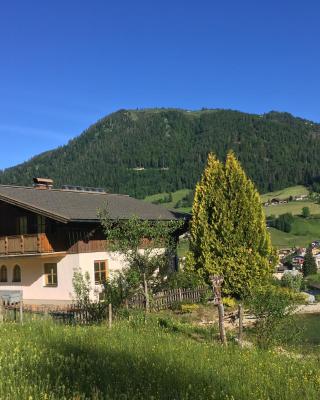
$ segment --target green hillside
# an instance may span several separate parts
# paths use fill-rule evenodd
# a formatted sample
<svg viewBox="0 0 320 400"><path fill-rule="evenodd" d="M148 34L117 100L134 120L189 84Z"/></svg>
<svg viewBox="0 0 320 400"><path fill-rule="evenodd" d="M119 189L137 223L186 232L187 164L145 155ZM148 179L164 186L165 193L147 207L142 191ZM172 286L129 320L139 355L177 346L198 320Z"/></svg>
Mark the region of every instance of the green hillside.
<svg viewBox="0 0 320 400"><path fill-rule="evenodd" d="M273 245L278 248L299 246L304 247L310 244L312 241L320 239L320 219L315 217L306 219L300 217L303 207L308 206L312 215L320 215L320 205L312 201L293 201L288 203L275 206L264 207L266 216L273 215L277 216L289 212L296 216L290 233L283 232L274 228L269 228ZM294 186L270 193L267 193L261 196L263 202L276 197L281 199L304 194L308 194L307 188L303 186ZM183 199L191 190L184 189L171 193L173 201L160 204L168 209L174 209L177 203ZM170 193L161 193L145 197L145 201L152 202L158 201L167 197ZM181 241L179 249L179 255L184 256L188 249L188 245L187 241ZM191 212L191 206L184 208L176 208L176 210L184 212Z"/></svg>
<svg viewBox="0 0 320 400"><path fill-rule="evenodd" d="M301 185L296 185L298 186L294 186L271 192L261 195L261 198L263 202L267 202L269 200L276 198L283 200L283 199L287 199L291 196L308 195L309 191L306 187Z"/></svg>
<svg viewBox="0 0 320 400"><path fill-rule="evenodd" d="M207 158L208 152L212 151L220 158L224 158L228 149L233 149L241 161L247 174L253 179L261 193L277 190L294 185L309 184L320 175L320 125L293 116L287 113L272 112L262 115L249 114L230 110L215 110L189 111L174 109L152 109L148 110L121 110L102 119L66 145L39 155L24 164L0 172L0 183L30 185L34 176L52 177L57 185L68 184L103 187L112 192L126 193L139 198L156 193L172 192L186 188L192 189L199 178Z"/></svg>
<svg viewBox="0 0 320 400"><path fill-rule="evenodd" d="M304 207L309 207L311 214L320 214L320 204L310 201L293 201L295 202L290 202L286 204L280 204L280 205L264 207L264 209L266 216L274 215L277 216L286 213L291 213L294 215L301 215L303 206Z"/></svg>
<svg viewBox="0 0 320 400"><path fill-rule="evenodd" d="M178 202L182 200L190 191L189 189L182 189L171 193L172 197L172 201L168 202L161 203L162 206L169 209L176 209L182 212L187 212L187 213L191 212L191 207L177 207ZM151 203L156 203L160 200L165 198L169 196L169 193L157 193L159 194L149 195L151 196L146 196L144 200Z"/></svg>

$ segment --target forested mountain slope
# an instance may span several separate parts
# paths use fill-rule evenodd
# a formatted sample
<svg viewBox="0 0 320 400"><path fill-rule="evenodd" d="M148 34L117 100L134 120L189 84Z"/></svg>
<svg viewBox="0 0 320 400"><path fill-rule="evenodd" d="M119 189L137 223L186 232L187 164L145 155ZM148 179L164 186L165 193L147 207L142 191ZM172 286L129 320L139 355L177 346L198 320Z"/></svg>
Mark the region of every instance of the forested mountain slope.
<svg viewBox="0 0 320 400"><path fill-rule="evenodd" d="M172 191L183 188L193 188L202 171L209 151L215 152L219 158L223 158L229 149L233 149L241 161L248 175L253 178L262 193L298 184L308 184L320 174L320 125L293 116L287 113L270 112L261 116L228 110L205 110L193 112L173 109L151 109L149 110L120 110L99 121L66 145L55 150L43 153L20 165L0 172L0 183L30 185L34 176L41 176L53 178L56 186L67 184L103 187L112 192L127 193L136 197L143 197L148 194Z"/></svg>

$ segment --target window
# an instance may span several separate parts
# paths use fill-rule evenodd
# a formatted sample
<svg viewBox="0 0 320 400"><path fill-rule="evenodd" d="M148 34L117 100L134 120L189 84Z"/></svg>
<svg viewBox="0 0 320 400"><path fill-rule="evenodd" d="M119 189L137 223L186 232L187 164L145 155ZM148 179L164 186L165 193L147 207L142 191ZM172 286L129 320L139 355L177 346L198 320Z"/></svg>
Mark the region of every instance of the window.
<svg viewBox="0 0 320 400"><path fill-rule="evenodd" d="M101 261L95 261L94 264L95 283L96 285L101 284L106 281L107 277L107 261L105 260Z"/></svg>
<svg viewBox="0 0 320 400"><path fill-rule="evenodd" d="M0 282L7 282L7 267L3 265L2 267L1 265L0 274Z"/></svg>
<svg viewBox="0 0 320 400"><path fill-rule="evenodd" d="M43 233L45 232L46 224L46 218L44 216L38 215L37 216L37 232L39 233Z"/></svg>
<svg viewBox="0 0 320 400"><path fill-rule="evenodd" d="M57 264L55 263L47 263L45 264L44 264L45 284L45 286L53 287L58 285L57 268Z"/></svg>
<svg viewBox="0 0 320 400"><path fill-rule="evenodd" d="M28 228L28 224L27 217L25 216L21 216L23 217L18 217L17 222L17 230L18 234L23 235L23 234L27 234Z"/></svg>
<svg viewBox="0 0 320 400"><path fill-rule="evenodd" d="M12 282L21 282L21 269L19 265L15 265L13 271L13 277Z"/></svg>

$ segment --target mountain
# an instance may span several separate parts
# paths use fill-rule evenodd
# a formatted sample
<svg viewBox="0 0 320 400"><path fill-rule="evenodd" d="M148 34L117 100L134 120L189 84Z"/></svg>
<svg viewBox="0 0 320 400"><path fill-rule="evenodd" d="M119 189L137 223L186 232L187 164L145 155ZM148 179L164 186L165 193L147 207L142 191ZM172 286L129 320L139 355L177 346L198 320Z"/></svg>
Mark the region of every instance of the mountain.
<svg viewBox="0 0 320 400"><path fill-rule="evenodd" d="M112 192L125 193L141 198L154 193L174 191L183 188L193 188L202 171L209 151L214 152L219 158L223 158L229 149L233 149L242 163L248 175L252 177L261 192L267 192L298 184L309 184L320 175L320 125L291 115L287 113L272 112L262 115L249 114L230 110L212 110L190 111L175 109L148 109L144 110L120 110L100 120L66 145L39 155L24 163L0 172L0 184L30 185L34 176L51 177L57 186L64 184L103 187Z"/></svg>

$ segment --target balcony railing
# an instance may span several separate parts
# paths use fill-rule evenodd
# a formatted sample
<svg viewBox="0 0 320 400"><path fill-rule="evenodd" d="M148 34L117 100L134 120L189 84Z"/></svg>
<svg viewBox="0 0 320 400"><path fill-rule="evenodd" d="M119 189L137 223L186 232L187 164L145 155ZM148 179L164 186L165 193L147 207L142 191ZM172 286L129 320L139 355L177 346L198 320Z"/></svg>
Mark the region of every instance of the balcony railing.
<svg viewBox="0 0 320 400"><path fill-rule="evenodd" d="M28 254L41 253L50 253L54 251L45 233L40 233L38 234L28 234L24 235L10 236L0 237L0 255Z"/></svg>

